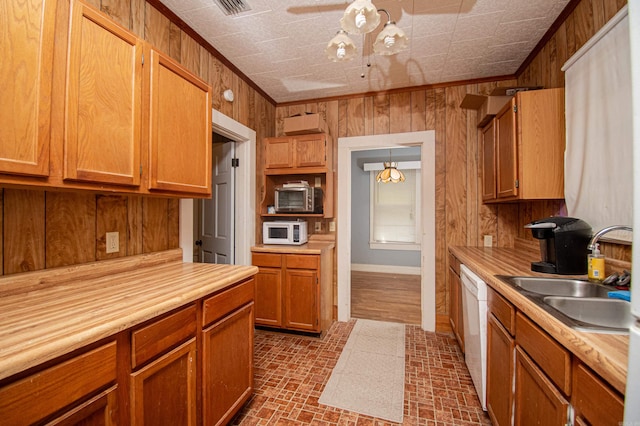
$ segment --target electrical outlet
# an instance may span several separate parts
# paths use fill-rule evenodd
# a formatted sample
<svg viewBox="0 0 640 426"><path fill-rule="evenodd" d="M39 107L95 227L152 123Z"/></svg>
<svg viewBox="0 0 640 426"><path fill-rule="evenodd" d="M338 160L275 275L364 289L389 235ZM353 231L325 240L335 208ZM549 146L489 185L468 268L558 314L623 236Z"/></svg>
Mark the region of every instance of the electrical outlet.
<svg viewBox="0 0 640 426"><path fill-rule="evenodd" d="M321 187L321 177L317 176L316 178L315 176L315 187Z"/></svg>
<svg viewBox="0 0 640 426"><path fill-rule="evenodd" d="M315 224L315 232L321 232L322 230L322 222L318 221L316 221Z"/></svg>
<svg viewBox="0 0 640 426"><path fill-rule="evenodd" d="M111 253L115 253L119 252L119 232L107 232L106 235L106 252L107 254Z"/></svg>
<svg viewBox="0 0 640 426"><path fill-rule="evenodd" d="M334 227L336 226L335 221L333 221L333 220L329 222L329 232L335 232L336 228Z"/></svg>
<svg viewBox="0 0 640 426"><path fill-rule="evenodd" d="M484 235L484 247L492 247L492 235Z"/></svg>

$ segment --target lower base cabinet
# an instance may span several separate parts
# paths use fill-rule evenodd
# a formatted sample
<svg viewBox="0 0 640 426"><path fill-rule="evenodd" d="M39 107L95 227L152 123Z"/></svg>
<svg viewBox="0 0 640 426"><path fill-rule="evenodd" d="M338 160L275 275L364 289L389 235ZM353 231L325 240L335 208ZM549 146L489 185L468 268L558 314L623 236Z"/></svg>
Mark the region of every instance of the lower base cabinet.
<svg viewBox="0 0 640 426"><path fill-rule="evenodd" d="M514 359L515 340L493 314L489 313L487 327L487 350L490 361L487 366L487 411L494 426L507 426L511 424L513 411L513 401Z"/></svg>
<svg viewBox="0 0 640 426"><path fill-rule="evenodd" d="M20 373L15 381L8 377L0 382L0 424L15 425L43 424L92 426L122 424L158 426L165 425L227 424L253 393L253 306L255 284L253 278L235 284L221 291L127 330L102 341L47 363L42 368L36 367L26 375Z"/></svg>
<svg viewBox="0 0 640 426"><path fill-rule="evenodd" d="M567 425L569 411L569 403L563 395L557 390L553 384L520 347L516 347L515 388L515 425Z"/></svg>
<svg viewBox="0 0 640 426"><path fill-rule="evenodd" d="M196 425L196 370L195 366L196 356L196 339L192 339L157 359L131 375L131 425L160 425L165 424Z"/></svg>

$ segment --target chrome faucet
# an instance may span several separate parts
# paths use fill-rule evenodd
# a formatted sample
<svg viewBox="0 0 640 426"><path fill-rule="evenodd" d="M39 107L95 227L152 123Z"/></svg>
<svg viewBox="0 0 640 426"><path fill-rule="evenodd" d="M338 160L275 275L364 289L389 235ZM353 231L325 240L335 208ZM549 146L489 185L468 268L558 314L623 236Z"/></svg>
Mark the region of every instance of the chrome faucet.
<svg viewBox="0 0 640 426"><path fill-rule="evenodd" d="M588 250L593 251L597 242L603 235L612 231L619 230L623 230L632 232L632 228L628 226L622 225L615 225L604 228L596 233L592 238L588 246Z"/></svg>

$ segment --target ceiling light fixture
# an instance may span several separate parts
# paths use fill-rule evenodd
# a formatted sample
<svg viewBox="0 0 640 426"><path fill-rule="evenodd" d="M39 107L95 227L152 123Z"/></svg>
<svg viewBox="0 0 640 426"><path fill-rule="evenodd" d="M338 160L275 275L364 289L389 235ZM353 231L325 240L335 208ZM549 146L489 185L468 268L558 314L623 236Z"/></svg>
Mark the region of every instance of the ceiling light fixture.
<svg viewBox="0 0 640 426"><path fill-rule="evenodd" d="M346 9L340 23L342 28L328 44L325 51L329 60L336 62L347 61L353 59L358 51L348 34L366 34L375 30L380 22L380 12L385 12L388 18L383 29L378 35L373 45L374 54L385 55L394 55L408 48L408 39L403 30L398 27L391 17L388 11L384 9L376 9L370 0L354 0Z"/></svg>
<svg viewBox="0 0 640 426"><path fill-rule="evenodd" d="M391 161L391 149L389 152L389 161L384 163L384 169L376 175L376 182L389 183L389 182L394 183L405 182L405 177L403 173L397 169L398 163Z"/></svg>
<svg viewBox="0 0 640 426"><path fill-rule="evenodd" d="M339 30L336 35L329 43L325 51L329 60L334 62L350 60L354 57L357 52L357 49L355 45L344 30Z"/></svg>

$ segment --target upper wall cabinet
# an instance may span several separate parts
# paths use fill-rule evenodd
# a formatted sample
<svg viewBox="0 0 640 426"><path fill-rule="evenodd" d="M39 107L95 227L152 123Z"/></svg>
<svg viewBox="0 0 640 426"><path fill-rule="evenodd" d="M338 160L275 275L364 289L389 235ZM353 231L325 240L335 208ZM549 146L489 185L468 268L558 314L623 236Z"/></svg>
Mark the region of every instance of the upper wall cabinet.
<svg viewBox="0 0 640 426"><path fill-rule="evenodd" d="M0 88L9 101L0 104L0 182L20 186L188 197L205 197L211 195L211 87L205 82L91 6L79 0L57 4L51 0L10 3L0 18L0 25L10 33L1 43ZM63 19L63 12L70 3L69 20ZM54 37L60 44L54 45Z"/></svg>
<svg viewBox="0 0 640 426"><path fill-rule="evenodd" d="M54 34L56 7L56 0L46 0L31 2L4 1L0 16L0 27L2 31L0 46L0 91L2 98L0 105L0 170L5 173L21 175L49 176L49 164L50 124Z"/></svg>
<svg viewBox="0 0 640 426"><path fill-rule="evenodd" d="M520 92L500 110L493 120L482 129L479 150L482 173L483 202L491 202L564 198L564 159L565 137L564 102L564 88Z"/></svg>
<svg viewBox="0 0 640 426"><path fill-rule="evenodd" d="M142 80L143 42L99 12L79 2L74 2L71 16L65 123L64 179L138 186L140 182L140 170L142 91Z"/></svg>
<svg viewBox="0 0 640 426"><path fill-rule="evenodd" d="M290 173L290 169L320 168L331 167L331 155L332 153L327 144L327 135L323 133L271 138L265 139L265 165L266 173L277 173L276 169L284 169L283 173Z"/></svg>
<svg viewBox="0 0 640 426"><path fill-rule="evenodd" d="M212 135L211 106L212 88L203 81L191 74L167 56L152 49L150 56L151 73L150 86L150 154L149 158L150 178L149 187L153 190L175 191L206 195L211 194L211 144Z"/></svg>

